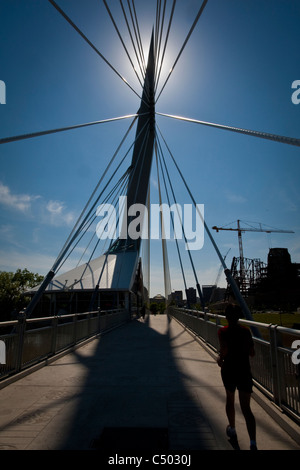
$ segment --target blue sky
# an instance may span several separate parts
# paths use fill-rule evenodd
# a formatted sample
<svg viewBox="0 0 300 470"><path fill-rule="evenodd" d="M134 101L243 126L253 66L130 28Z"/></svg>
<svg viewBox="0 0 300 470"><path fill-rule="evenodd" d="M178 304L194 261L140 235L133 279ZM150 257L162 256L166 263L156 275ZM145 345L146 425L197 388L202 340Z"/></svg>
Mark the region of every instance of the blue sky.
<svg viewBox="0 0 300 470"><path fill-rule="evenodd" d="M292 103L292 82L300 79L299 42L300 3L293 0L209 0L207 5L156 106L158 112L293 137L300 138L300 106ZM0 79L6 83L6 105L0 105L0 138L132 114L138 110L139 99L83 40L46 0L0 0ZM28 269L44 275L50 269L80 212L102 174L129 125L127 120L0 145L0 270ZM294 230L294 234L246 232L243 236L244 257L266 260L270 247L287 247L294 262L300 262L300 193L299 189L300 159L299 148L270 141L157 116L157 123L187 181L197 203L204 204L207 226L236 226L237 219L256 227L258 222L275 229ZM140 95L141 89L103 4L100 0L58 0L59 5ZM189 0L177 0L161 81L161 86L175 60L202 2ZM220 263L206 235L203 248L193 254L200 284L215 283ZM135 1L146 57L155 18L156 1ZM151 244L151 295L162 293L161 244L155 240ZM212 232L223 256L230 249L227 261L230 267L232 256L239 256L237 232ZM184 288L174 245L171 241L169 248L172 289ZM167 154L166 158L179 203L191 203ZM130 45L119 3L110 1L110 5L130 51ZM155 166L151 181L152 202L159 202ZM63 267L71 268L80 249ZM188 286L195 286L192 274L187 274ZM187 271L191 271L186 252L184 260Z"/></svg>

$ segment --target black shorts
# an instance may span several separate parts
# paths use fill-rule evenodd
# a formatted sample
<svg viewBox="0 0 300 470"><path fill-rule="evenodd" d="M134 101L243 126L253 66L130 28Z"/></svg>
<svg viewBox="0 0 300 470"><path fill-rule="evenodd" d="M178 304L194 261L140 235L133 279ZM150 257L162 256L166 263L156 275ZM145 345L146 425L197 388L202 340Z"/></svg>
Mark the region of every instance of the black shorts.
<svg viewBox="0 0 300 470"><path fill-rule="evenodd" d="M221 371L221 375L223 383L226 389L233 392L237 389L243 392L252 393L253 385L253 381L252 376L250 371L237 372L237 371L233 372L222 367Z"/></svg>

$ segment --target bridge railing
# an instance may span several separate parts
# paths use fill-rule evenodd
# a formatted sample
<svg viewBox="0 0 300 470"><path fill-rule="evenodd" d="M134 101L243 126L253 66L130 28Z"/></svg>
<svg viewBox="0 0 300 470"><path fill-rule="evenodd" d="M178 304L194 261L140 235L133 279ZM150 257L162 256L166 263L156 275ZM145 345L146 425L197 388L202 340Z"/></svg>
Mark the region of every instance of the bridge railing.
<svg viewBox="0 0 300 470"><path fill-rule="evenodd" d="M245 320L240 320L240 323L250 328L254 328L259 331L260 337L253 337L255 345L255 355L251 360L251 366L254 383L258 388L296 421L300 424L300 366L299 361L300 355L293 346L294 341L298 341L300 346L300 331L271 324L267 324ZM195 334L210 348L212 352L217 353L219 349L218 332L219 328L226 324L225 316L191 310L169 307L169 314L175 318L189 329Z"/></svg>
<svg viewBox="0 0 300 470"><path fill-rule="evenodd" d="M115 310L101 311L49 317L28 319L21 317L15 321L0 323L0 341L4 352L0 358L0 381L23 370L43 361L73 347L83 341L131 320L128 311L119 309Z"/></svg>

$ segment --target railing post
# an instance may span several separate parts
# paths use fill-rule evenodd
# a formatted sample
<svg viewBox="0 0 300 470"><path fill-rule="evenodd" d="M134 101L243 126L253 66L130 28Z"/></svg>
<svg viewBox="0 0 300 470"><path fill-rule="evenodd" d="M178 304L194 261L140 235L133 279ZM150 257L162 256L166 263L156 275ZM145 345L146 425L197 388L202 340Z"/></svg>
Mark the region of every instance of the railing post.
<svg viewBox="0 0 300 470"><path fill-rule="evenodd" d="M87 333L88 337L90 337L91 333L91 322L92 314L90 311L87 316L87 324L88 322Z"/></svg>
<svg viewBox="0 0 300 470"><path fill-rule="evenodd" d="M101 331L101 310L98 310L98 333L102 332Z"/></svg>
<svg viewBox="0 0 300 470"><path fill-rule="evenodd" d="M18 317L17 333L18 335L18 346L16 358L16 363L15 367L16 369L16 373L20 371L22 367L22 357L23 353L24 339L26 327L26 316L22 313L20 313Z"/></svg>
<svg viewBox="0 0 300 470"><path fill-rule="evenodd" d="M220 320L218 313L215 317L216 331L216 350L219 351L219 340L218 331L221 323Z"/></svg>
<svg viewBox="0 0 300 470"><path fill-rule="evenodd" d="M77 341L77 321L78 315L76 314L74 314L74 319L73 317L74 325L74 329L73 344L76 345Z"/></svg>
<svg viewBox="0 0 300 470"><path fill-rule="evenodd" d="M52 335L51 348L51 352L54 356L56 352L57 338L57 332L58 318L56 315L52 320Z"/></svg>
<svg viewBox="0 0 300 470"><path fill-rule="evenodd" d="M204 330L203 328L204 338L205 342L208 342L208 325L207 323L209 318L207 314L207 311L204 311Z"/></svg>
<svg viewBox="0 0 300 470"><path fill-rule="evenodd" d="M273 394L275 403L279 406L281 406L281 399L280 378L279 380L280 374L278 356L277 345L278 347L277 334L277 325L271 325L269 330L270 334L270 352L271 356L272 376Z"/></svg>

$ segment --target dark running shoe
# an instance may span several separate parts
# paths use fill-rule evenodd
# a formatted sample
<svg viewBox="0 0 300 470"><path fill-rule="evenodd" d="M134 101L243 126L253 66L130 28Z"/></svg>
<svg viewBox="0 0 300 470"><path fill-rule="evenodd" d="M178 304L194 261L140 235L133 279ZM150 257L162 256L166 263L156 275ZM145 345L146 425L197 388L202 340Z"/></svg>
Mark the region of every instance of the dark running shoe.
<svg viewBox="0 0 300 470"><path fill-rule="evenodd" d="M226 429L226 433L229 438L235 438L237 437L236 430L231 428L231 427L229 424Z"/></svg>
<svg viewBox="0 0 300 470"><path fill-rule="evenodd" d="M233 429L229 426L227 426L226 431L226 433L229 438L229 442L235 450L240 450L239 444L238 442L237 435L235 429Z"/></svg>

